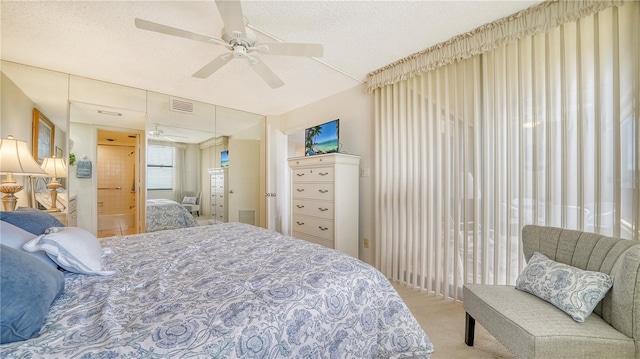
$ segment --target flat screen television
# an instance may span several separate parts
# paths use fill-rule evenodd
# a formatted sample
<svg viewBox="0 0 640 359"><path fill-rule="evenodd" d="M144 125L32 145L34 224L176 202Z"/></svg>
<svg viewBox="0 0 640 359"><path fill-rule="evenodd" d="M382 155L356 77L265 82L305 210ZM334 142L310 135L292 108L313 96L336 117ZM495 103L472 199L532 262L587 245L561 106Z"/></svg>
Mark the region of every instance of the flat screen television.
<svg viewBox="0 0 640 359"><path fill-rule="evenodd" d="M338 119L316 126L305 129L305 155L308 156L320 154L333 153L338 152L339 146L339 119Z"/></svg>
<svg viewBox="0 0 640 359"><path fill-rule="evenodd" d="M229 154L228 150L223 150L225 151L221 151L221 167L227 167L229 164L229 160L228 156Z"/></svg>

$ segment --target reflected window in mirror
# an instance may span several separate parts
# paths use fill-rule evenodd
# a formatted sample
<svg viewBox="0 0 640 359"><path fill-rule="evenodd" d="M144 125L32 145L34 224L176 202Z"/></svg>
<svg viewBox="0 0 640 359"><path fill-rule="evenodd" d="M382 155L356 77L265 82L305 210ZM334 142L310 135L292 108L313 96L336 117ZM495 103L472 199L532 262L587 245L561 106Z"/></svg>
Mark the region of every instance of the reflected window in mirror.
<svg viewBox="0 0 640 359"><path fill-rule="evenodd" d="M147 186L148 190L173 190L174 184L174 161L176 152L174 147L157 145L149 145L147 151Z"/></svg>

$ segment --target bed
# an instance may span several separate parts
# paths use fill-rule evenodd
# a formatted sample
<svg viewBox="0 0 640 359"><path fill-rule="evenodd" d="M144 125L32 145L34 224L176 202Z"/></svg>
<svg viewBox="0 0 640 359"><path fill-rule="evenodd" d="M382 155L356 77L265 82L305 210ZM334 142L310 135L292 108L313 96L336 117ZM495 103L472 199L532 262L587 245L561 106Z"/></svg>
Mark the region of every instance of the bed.
<svg viewBox="0 0 640 359"><path fill-rule="evenodd" d="M9 358L296 358L427 358L433 351L433 345L393 287L381 273L367 264L340 252L264 229L241 223L226 223L101 239L102 271L116 271L111 275L101 276L64 272L64 292L53 302L38 337L24 341L0 345L0 357Z"/></svg>
<svg viewBox="0 0 640 359"><path fill-rule="evenodd" d="M166 199L148 199L146 207L147 212L146 216L147 220L146 227L146 232L153 232L163 230L198 226L197 222L190 212L180 204L172 200Z"/></svg>

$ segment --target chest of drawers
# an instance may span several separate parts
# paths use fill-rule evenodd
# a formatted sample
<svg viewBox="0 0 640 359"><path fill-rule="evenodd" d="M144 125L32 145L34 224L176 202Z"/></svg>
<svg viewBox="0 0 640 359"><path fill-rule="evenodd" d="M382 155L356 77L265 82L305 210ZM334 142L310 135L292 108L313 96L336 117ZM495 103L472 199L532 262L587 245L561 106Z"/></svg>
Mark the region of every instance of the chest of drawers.
<svg viewBox="0 0 640 359"><path fill-rule="evenodd" d="M228 167L223 168L213 168L208 171L210 175L211 183L211 211L212 223L223 223L228 221L228 198L227 194L228 186Z"/></svg>
<svg viewBox="0 0 640 359"><path fill-rule="evenodd" d="M306 240L339 250L354 257L358 258L359 228L359 156L340 154L327 154L314 156L290 158L288 162L291 169L291 190L292 236Z"/></svg>

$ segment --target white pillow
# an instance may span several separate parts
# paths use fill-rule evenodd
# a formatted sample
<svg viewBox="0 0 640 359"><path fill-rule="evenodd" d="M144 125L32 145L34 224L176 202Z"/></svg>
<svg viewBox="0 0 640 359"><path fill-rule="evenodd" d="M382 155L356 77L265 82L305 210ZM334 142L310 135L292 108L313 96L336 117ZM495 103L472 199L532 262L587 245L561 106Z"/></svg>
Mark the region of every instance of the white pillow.
<svg viewBox="0 0 640 359"><path fill-rule="evenodd" d="M64 269L76 273L94 275L110 275L116 273L113 271L102 271L102 249L98 239L91 233L81 228L75 227L52 227L43 234L26 243L23 247L26 251L33 252L39 250L45 251L51 259Z"/></svg>
<svg viewBox="0 0 640 359"><path fill-rule="evenodd" d="M191 197L185 196L182 202L182 204L190 204L195 205L197 200L197 197Z"/></svg>
<svg viewBox="0 0 640 359"><path fill-rule="evenodd" d="M0 243L15 249L23 250L23 245L38 236L36 235L5 221L0 221ZM54 268L58 268L58 265L48 257L46 253L42 251L36 251L32 253L25 253L35 257Z"/></svg>
<svg viewBox="0 0 640 359"><path fill-rule="evenodd" d="M528 292L552 304L569 315L577 322L584 322L613 285L613 277L602 272L588 271L565 264L556 262L538 252L534 253L516 282L516 289Z"/></svg>

